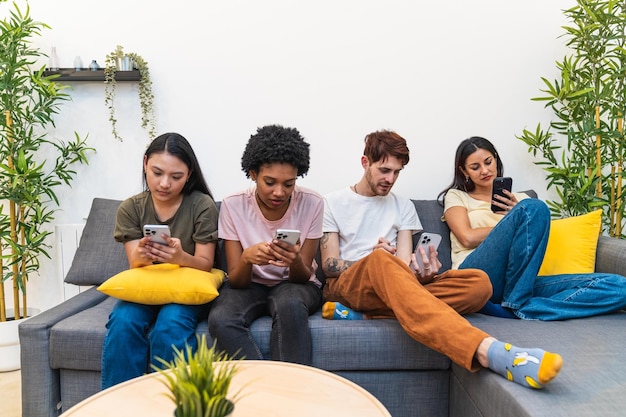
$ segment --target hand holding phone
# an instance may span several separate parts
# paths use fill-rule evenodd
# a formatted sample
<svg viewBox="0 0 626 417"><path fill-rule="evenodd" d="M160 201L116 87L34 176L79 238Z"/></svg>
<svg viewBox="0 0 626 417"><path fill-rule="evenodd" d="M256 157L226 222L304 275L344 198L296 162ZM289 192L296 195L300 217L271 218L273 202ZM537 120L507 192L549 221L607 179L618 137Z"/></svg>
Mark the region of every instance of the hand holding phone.
<svg viewBox="0 0 626 417"><path fill-rule="evenodd" d="M415 252L416 260L419 266L420 270L424 270L424 264L421 252L419 250L420 247L424 249L426 255L430 260L431 249L430 249L432 245L436 251L442 239L441 235L435 233L423 232L419 239L419 241L415 248Z"/></svg>
<svg viewBox="0 0 626 417"><path fill-rule="evenodd" d="M299 241L301 232L299 230L287 229L278 229L275 236L276 240L285 242L291 245L295 245Z"/></svg>
<svg viewBox="0 0 626 417"><path fill-rule="evenodd" d="M156 224L147 224L143 226L143 235L146 237L151 237L151 241L161 244L167 245L167 243L162 236L164 234L170 237L170 230L168 225Z"/></svg>
<svg viewBox="0 0 626 417"><path fill-rule="evenodd" d="M501 201L494 196L499 195L509 199L509 196L505 194L503 190L507 190L507 191L511 192L512 188L512 178L508 177L496 177L493 182L492 195L492 200L500 202ZM491 208L492 212L499 212L506 210L492 203Z"/></svg>

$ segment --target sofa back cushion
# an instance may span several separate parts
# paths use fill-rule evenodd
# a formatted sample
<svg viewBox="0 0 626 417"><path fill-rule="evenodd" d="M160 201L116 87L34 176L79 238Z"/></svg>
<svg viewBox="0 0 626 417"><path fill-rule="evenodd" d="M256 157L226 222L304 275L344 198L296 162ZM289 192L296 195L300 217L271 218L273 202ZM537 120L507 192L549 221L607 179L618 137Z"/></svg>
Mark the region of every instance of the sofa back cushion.
<svg viewBox="0 0 626 417"><path fill-rule="evenodd" d="M412 200L416 209L423 228L423 232L436 233L442 236L442 239L438 249L439 260L442 264L440 271L445 271L451 268L451 254L450 231L446 223L441 220L443 213L443 206L438 201L434 200ZM421 233L416 233L413 237L413 247L417 245Z"/></svg>
<svg viewBox="0 0 626 417"><path fill-rule="evenodd" d="M65 282L82 286L99 285L112 276L129 268L126 254L122 245L113 238L117 209L122 201L100 198L94 198L76 253L71 266L65 278Z"/></svg>
<svg viewBox="0 0 626 417"><path fill-rule="evenodd" d="M73 261L64 282L81 286L100 285L110 277L129 268L127 258L122 244L114 240L113 235L117 210L122 201L95 197ZM446 223L441 221L443 213L443 206L434 200L412 200L414 204L425 232L436 233L442 235L442 240L438 250L440 260L442 264L441 271L449 270L451 265L450 232ZM227 271L222 240L216 247L215 267ZM318 263L317 278L324 282L325 278L321 268L321 258L318 250L317 258ZM415 247L422 233L414 234L413 241ZM536 199L536 193L532 190L524 192ZM219 211L221 202L217 201L216 204Z"/></svg>

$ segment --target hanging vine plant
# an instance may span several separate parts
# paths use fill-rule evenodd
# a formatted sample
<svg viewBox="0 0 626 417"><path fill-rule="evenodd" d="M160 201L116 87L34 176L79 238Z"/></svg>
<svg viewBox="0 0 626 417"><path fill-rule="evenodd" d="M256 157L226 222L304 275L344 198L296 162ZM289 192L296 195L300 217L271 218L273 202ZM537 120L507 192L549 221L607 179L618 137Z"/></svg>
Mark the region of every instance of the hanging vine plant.
<svg viewBox="0 0 626 417"><path fill-rule="evenodd" d="M131 52L130 53L124 52L123 47L118 45L115 50L110 53L106 56L104 73L105 77L105 104L109 111L109 120L111 124L113 136L120 141L124 141L117 129L117 122L115 104L114 100L116 93L116 72L121 70L125 58L130 61L131 65L130 69L136 69L140 72L141 79L139 83L139 100L142 114L141 123L141 127L147 130L150 138L156 137L156 123L153 109L154 97L152 90L152 84L148 64L139 54Z"/></svg>

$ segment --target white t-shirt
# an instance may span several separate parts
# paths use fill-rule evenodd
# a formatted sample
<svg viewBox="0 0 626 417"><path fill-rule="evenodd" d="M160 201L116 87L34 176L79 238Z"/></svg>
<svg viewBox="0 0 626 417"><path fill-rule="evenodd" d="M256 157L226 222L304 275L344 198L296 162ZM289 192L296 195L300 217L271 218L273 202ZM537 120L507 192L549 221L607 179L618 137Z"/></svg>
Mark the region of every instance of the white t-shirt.
<svg viewBox="0 0 626 417"><path fill-rule="evenodd" d="M282 218L275 221L271 221L265 218L260 209L256 200L256 187L231 195L223 199L220 207L218 231L219 238L226 240L239 241L244 249L260 242L270 242L274 237L277 229L296 229L301 231L300 239L303 244L306 239L319 239L322 235L322 226L324 205L322 197L314 191L296 186L292 193L290 205ZM252 281L261 284L271 286L288 279L288 268L269 265L252 265ZM313 259L313 271L309 280L321 286L315 275L317 264Z"/></svg>
<svg viewBox="0 0 626 417"><path fill-rule="evenodd" d="M324 198L325 206L323 232L335 232L339 233L340 257L345 260L356 261L370 254L381 236L388 239L392 246L396 245L398 232L402 230L411 230L415 233L422 230L422 226L420 222L413 202L409 199L400 197L390 192L387 196L376 196L370 197L357 194L348 187L328 194Z"/></svg>
<svg viewBox="0 0 626 417"><path fill-rule="evenodd" d="M503 214L496 214L491 211L491 203L475 199L464 191L456 189L450 189L446 194L444 204L444 214L450 207L460 206L466 208L471 228L488 227L493 227L503 218ZM457 269L464 260L474 249L470 249L463 246L452 232L450 232L452 269ZM513 193L516 197L518 201L529 197L526 193ZM445 221L444 216L441 220Z"/></svg>

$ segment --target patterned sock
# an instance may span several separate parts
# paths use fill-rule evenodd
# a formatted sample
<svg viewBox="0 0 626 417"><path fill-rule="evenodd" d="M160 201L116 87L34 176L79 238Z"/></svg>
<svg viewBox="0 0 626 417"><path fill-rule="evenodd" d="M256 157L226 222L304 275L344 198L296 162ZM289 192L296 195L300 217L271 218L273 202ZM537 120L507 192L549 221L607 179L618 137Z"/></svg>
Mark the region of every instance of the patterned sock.
<svg viewBox="0 0 626 417"><path fill-rule="evenodd" d="M344 306L338 302L332 302L328 301L323 305L322 310L322 314L323 318L331 320L361 320L364 318L362 313L357 312L350 309Z"/></svg>
<svg viewBox="0 0 626 417"><path fill-rule="evenodd" d="M531 388L540 389L546 384L556 377L562 366L562 359L560 355L542 350L538 348L530 349L520 348L504 342L494 341L489 348L487 353L490 369L510 380Z"/></svg>

